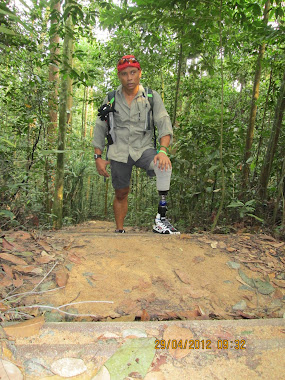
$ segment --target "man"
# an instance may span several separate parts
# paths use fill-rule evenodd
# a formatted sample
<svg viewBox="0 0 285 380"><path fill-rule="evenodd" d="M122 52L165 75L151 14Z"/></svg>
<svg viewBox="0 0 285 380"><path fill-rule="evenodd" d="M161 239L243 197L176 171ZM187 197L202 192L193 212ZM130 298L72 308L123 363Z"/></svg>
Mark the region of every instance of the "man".
<svg viewBox="0 0 285 380"><path fill-rule="evenodd" d="M128 195L132 169L133 165L145 169L150 177L156 176L157 182L157 188L160 198L158 211L153 228L154 232L165 234L180 234L166 219L166 196L170 185L171 163L167 154L169 145L172 141L173 132L169 116L158 93L153 91L153 120L158 130L158 137L160 144L159 153L154 149L152 140L153 130L148 126L148 121L152 116L150 103L144 87L140 84L141 68L137 59L132 55L128 55L121 58L117 65L118 77L121 83L115 93L115 109L112 110L107 96L104 101L104 105L100 108L94 131L93 145L95 149L95 160L98 173L105 177L109 177L106 167L110 164L111 168L112 183L115 190L114 209L116 228L115 232L124 233L124 220L126 216L128 207ZM108 130L106 114L111 111L109 121L112 120L112 142L108 150L109 161L103 159L102 154L105 144L105 138Z"/></svg>

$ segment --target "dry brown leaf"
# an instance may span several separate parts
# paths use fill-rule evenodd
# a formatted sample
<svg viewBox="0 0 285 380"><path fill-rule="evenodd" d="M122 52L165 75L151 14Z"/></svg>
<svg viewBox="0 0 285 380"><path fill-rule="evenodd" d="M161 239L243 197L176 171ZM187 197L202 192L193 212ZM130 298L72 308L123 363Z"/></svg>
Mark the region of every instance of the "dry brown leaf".
<svg viewBox="0 0 285 380"><path fill-rule="evenodd" d="M144 309L143 309L141 317L141 321L150 321L150 316L146 310Z"/></svg>
<svg viewBox="0 0 285 380"><path fill-rule="evenodd" d="M236 249L232 247L227 247L226 250L231 253L236 251L238 249Z"/></svg>
<svg viewBox="0 0 285 380"><path fill-rule="evenodd" d="M3 328L7 335L13 337L29 337L38 334L45 321L43 316L40 316L27 321L11 325Z"/></svg>
<svg viewBox="0 0 285 380"><path fill-rule="evenodd" d="M209 296L209 292L205 290L201 289L196 289L191 286L186 289L185 288L185 293L190 296L190 297L195 299L204 297L208 297Z"/></svg>
<svg viewBox="0 0 285 380"><path fill-rule="evenodd" d="M77 256L74 254L69 254L68 257L68 259L76 264L80 264L81 262L81 258Z"/></svg>
<svg viewBox="0 0 285 380"><path fill-rule="evenodd" d="M31 265L18 265L14 266L14 269L22 273L33 273L40 274L38 273L37 273L40 268L36 268L35 266Z"/></svg>
<svg viewBox="0 0 285 380"><path fill-rule="evenodd" d="M55 258L49 255L43 255L45 256L35 257L34 259L37 263L41 264L45 264L55 260Z"/></svg>
<svg viewBox="0 0 285 380"><path fill-rule="evenodd" d="M59 287L61 287L66 286L69 276L67 272L66 271L62 269L57 272L56 273L56 282Z"/></svg>
<svg viewBox="0 0 285 380"><path fill-rule="evenodd" d="M21 258L18 257L12 254L2 252L1 254L0 252L0 258L1 258L7 261L11 262L15 264L23 265L27 265L27 262Z"/></svg>
<svg viewBox="0 0 285 380"><path fill-rule="evenodd" d="M20 275L16 273L15 275L15 279L13 280L13 284L16 288L22 286L23 284L23 279L22 275Z"/></svg>
<svg viewBox="0 0 285 380"><path fill-rule="evenodd" d="M175 269L174 271L176 275L177 275L180 280L181 281L186 284L190 284L190 280L189 275L185 272L182 271L178 269Z"/></svg>
<svg viewBox="0 0 285 380"><path fill-rule="evenodd" d="M280 289L276 289L272 296L274 299L283 299L283 294L281 290Z"/></svg>
<svg viewBox="0 0 285 380"><path fill-rule="evenodd" d="M13 267L10 267L10 266L6 264L2 264L2 267L4 271L9 278L13 279Z"/></svg>
<svg viewBox="0 0 285 380"><path fill-rule="evenodd" d="M1 286L7 287L11 285L12 285L12 279L7 276L3 276L5 277L1 280Z"/></svg>
<svg viewBox="0 0 285 380"><path fill-rule="evenodd" d="M161 366L166 363L167 359L167 356L166 355L162 355L158 357L156 357L156 361L153 362L151 366L153 367L152 371L154 372L159 371L160 367Z"/></svg>
<svg viewBox="0 0 285 380"><path fill-rule="evenodd" d="M201 315L201 313L197 310L186 310L188 311L178 312L178 316L181 318L184 318L188 320L199 319L199 318Z"/></svg>
<svg viewBox="0 0 285 380"><path fill-rule="evenodd" d="M50 245L43 240L38 240L37 243L38 244L45 250L46 250L48 253L51 249Z"/></svg>
<svg viewBox="0 0 285 380"><path fill-rule="evenodd" d="M285 281L274 279L271 281L276 285L280 287L285 288Z"/></svg>
<svg viewBox="0 0 285 380"><path fill-rule="evenodd" d="M12 250L14 249L14 245L13 245L10 243L3 237L2 240L2 245L3 249L8 250Z"/></svg>
<svg viewBox="0 0 285 380"><path fill-rule="evenodd" d="M276 242L271 242L270 245L276 248L278 248L283 247L285 243L283 242L278 242L280 243Z"/></svg>
<svg viewBox="0 0 285 380"><path fill-rule="evenodd" d="M176 359L182 358L188 355L191 351L188 347L188 343L186 349L182 349L178 347L177 348L178 341L182 340L183 348L186 341L186 339L189 343L189 341L194 339L193 333L192 333L190 329L185 328L174 325L171 325L165 329L163 336L163 338L166 342L166 346L167 346L169 342L169 348L168 348L170 355Z"/></svg>

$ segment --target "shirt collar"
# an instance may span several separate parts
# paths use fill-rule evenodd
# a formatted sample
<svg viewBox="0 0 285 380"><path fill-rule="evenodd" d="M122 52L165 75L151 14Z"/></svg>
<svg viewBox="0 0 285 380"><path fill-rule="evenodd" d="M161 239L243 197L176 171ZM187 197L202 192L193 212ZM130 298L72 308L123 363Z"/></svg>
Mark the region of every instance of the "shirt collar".
<svg viewBox="0 0 285 380"><path fill-rule="evenodd" d="M145 92L144 88L140 83L138 92L135 97L136 98L142 96L146 97L145 96ZM122 90L123 88L121 84L117 89L117 91L121 96L122 94Z"/></svg>

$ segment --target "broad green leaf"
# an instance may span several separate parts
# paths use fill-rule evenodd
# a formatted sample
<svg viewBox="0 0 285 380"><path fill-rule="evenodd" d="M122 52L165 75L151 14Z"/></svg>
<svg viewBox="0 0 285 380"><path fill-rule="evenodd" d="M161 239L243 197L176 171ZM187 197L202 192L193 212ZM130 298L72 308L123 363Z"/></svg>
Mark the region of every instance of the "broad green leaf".
<svg viewBox="0 0 285 380"><path fill-rule="evenodd" d="M15 218L15 215L11 212L7 210L0 210L0 216L7 217L11 219L11 220Z"/></svg>
<svg viewBox="0 0 285 380"><path fill-rule="evenodd" d="M8 34L11 35L15 35L16 33L12 30L5 27L1 25L0 26L0 33Z"/></svg>
<svg viewBox="0 0 285 380"><path fill-rule="evenodd" d="M116 352L104 365L108 370L111 376L111 380L120 380L126 377L131 373L135 373L139 374L143 378L144 378L149 369L155 355L155 338L140 338L138 339L128 339Z"/></svg>

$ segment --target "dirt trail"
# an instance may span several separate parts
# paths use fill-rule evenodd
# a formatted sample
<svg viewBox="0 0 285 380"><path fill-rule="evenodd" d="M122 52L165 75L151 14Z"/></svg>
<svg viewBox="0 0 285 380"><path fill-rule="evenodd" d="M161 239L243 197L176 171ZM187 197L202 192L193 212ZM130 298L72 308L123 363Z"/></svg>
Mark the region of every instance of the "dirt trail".
<svg viewBox="0 0 285 380"><path fill-rule="evenodd" d="M33 283L38 283L57 260L57 265L38 287L44 293L24 297L25 306L46 305L42 308L36 307L25 311L38 315L44 312L47 321L62 321L67 320L86 321L99 320L106 321L113 320L117 321L191 319L217 319L283 317L285 310L285 244L265 235L196 235L164 236L129 228L126 234L114 234L114 223L93 221L77 226L68 228L55 232L46 232L40 236L33 235L34 243L38 245L37 252L33 254L33 258L43 270L41 275L33 278ZM29 291L36 285L25 282L17 292ZM6 239L17 243L15 235L7 233ZM34 250L27 238L24 244L26 249ZM50 257L51 262L41 264L45 255ZM73 304L57 310L51 309L69 303ZM46 291L61 285L65 287L51 292ZM110 301L113 303L95 303L90 301ZM15 277L16 272L11 265Z"/></svg>

